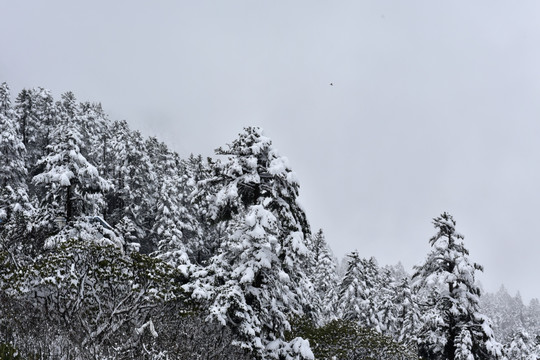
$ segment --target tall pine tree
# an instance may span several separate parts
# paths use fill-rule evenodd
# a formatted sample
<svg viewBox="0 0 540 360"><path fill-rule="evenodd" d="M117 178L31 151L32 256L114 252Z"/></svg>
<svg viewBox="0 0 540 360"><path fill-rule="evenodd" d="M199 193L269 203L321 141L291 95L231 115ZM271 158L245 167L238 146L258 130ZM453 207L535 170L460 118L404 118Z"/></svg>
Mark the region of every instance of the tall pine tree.
<svg viewBox="0 0 540 360"><path fill-rule="evenodd" d="M457 232L455 228L456 223L452 216L446 212L432 221L438 232L429 241L432 249L423 264L415 267L414 282L415 290L423 292L424 324L419 333L419 347L420 355L430 359L446 359L450 360L459 359L493 359L501 356L501 346L495 341L489 319L480 313L479 303L480 289L475 280L475 271L482 271L482 267L469 259L469 251L465 248L462 235Z"/></svg>
<svg viewBox="0 0 540 360"><path fill-rule="evenodd" d="M213 216L215 220L227 224L227 230L219 253L211 259L211 265L202 273L204 277L194 293L197 297L205 294L210 300L211 317L233 328L238 336L237 341L239 345L249 348L261 357L279 353L286 360L301 355L311 359L312 353L301 338L289 342L285 341L285 332L290 330L289 317L295 314L301 314L307 305L306 296L310 282L303 270L304 258L308 252L304 239L310 232L305 214L297 202L299 185L285 158L281 157L273 147L270 139L264 136L261 128L247 128L227 149L219 148L216 153L228 156L228 161L223 164L214 180L219 190L215 196Z"/></svg>

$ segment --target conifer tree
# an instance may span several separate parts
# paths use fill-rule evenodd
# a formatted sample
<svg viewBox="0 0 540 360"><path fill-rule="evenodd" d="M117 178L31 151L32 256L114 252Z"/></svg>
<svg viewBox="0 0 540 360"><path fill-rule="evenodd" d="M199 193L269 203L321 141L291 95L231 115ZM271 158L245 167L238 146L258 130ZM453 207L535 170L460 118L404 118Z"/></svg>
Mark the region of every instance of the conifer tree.
<svg viewBox="0 0 540 360"><path fill-rule="evenodd" d="M311 351L297 344L303 344L301 339L296 339L289 343L284 340L284 333L290 329L288 315L301 314L306 304L306 294L310 281L302 270L303 258L307 253L304 235L311 233L305 215L296 200L298 193L298 184L285 159L278 154L260 128L247 128L227 149L219 148L216 153L229 156L214 180L221 188L215 196L214 218L228 224L227 236L223 240L219 255L213 257L206 273L210 275L200 283L207 284L203 289L211 289L211 317L232 327L237 332L239 345L250 348L263 357L271 353L280 353L287 359L300 355L298 351L303 352L306 357L312 357Z"/></svg>
<svg viewBox="0 0 540 360"><path fill-rule="evenodd" d="M15 112L19 130L26 149L26 165L28 170L33 172L39 158L46 154L46 147L50 142L50 136L56 120L55 107L50 92L42 88L35 88L33 89L23 89L16 98L15 107Z"/></svg>
<svg viewBox="0 0 540 360"><path fill-rule="evenodd" d="M0 170L0 222L6 222L10 219L12 214L18 212L28 215L32 208L28 196L28 189L26 183L27 172L25 165L25 147L21 139L17 130L17 125L11 105L9 87L5 82L0 85L0 130Z"/></svg>
<svg viewBox="0 0 540 360"><path fill-rule="evenodd" d="M115 121L112 126L112 131L117 135L110 140L111 153L107 161L113 184L114 191L108 193L108 216L112 224L115 225L125 218L129 219L129 223L135 224L136 236L141 245L141 251L147 253L153 250L149 234L153 224L152 210L156 202L157 191L156 184L156 175L146 148L145 142L140 132L131 132L126 121Z"/></svg>
<svg viewBox="0 0 540 360"><path fill-rule="evenodd" d="M410 286L410 278L405 277L400 280L397 286L392 302L395 309L396 318L395 328L398 332L393 336L400 342L410 347L416 347L418 340L417 335L422 324L422 320L417 298Z"/></svg>
<svg viewBox="0 0 540 360"><path fill-rule="evenodd" d="M47 154L47 148L51 143L52 139L50 139L58 121L56 107L52 96L49 90L42 88L38 88L34 89L35 97L35 113L38 120L39 127L33 131L36 131L35 144L30 162L34 165L37 161L37 160Z"/></svg>
<svg viewBox="0 0 540 360"><path fill-rule="evenodd" d="M415 267L414 284L416 289L423 292L425 312L424 323L419 335L420 339L419 348L420 355L432 359L480 359L497 358L501 356L501 346L495 341L489 319L479 312L479 305L480 289L475 281L475 272L483 269L480 265L470 262L469 253L463 242L463 236L456 231L455 227L456 223L452 216L446 212L434 219L433 223L438 232L429 241L432 249L424 263L419 266Z"/></svg>
<svg viewBox="0 0 540 360"><path fill-rule="evenodd" d="M104 206L103 194L110 186L109 182L100 176L97 169L81 154L82 139L78 127L79 123L73 119L76 114L76 104L72 93L67 93L62 96L63 101L59 106L59 123L53 134L53 141L48 147L48 154L40 159L38 163L44 170L40 173L33 177L33 183L45 189L42 205L46 222L51 223L55 216L62 216L69 222L79 215L100 215Z"/></svg>
<svg viewBox="0 0 540 360"><path fill-rule="evenodd" d="M83 146L84 150L83 155L99 169L104 175L108 175L104 171L105 169L104 164L107 154L110 150L109 144L111 135L110 130L110 121L99 103L93 103L85 102L80 104L79 116L81 124L81 134L83 137Z"/></svg>
<svg viewBox="0 0 540 360"><path fill-rule="evenodd" d="M152 241L154 246L159 249L158 256L176 267L189 263L187 246L187 237L193 232L194 226L194 221L188 212L185 206L184 200L185 195L182 190L183 182L181 172L181 163L178 155L172 152L162 143L156 143L155 151L152 157L158 180L157 186L159 187L154 214L154 222L151 231Z"/></svg>
<svg viewBox="0 0 540 360"><path fill-rule="evenodd" d="M504 347L504 360L536 360L540 354L540 345L537 340L528 333L523 330L514 333L511 340L509 344Z"/></svg>
<svg viewBox="0 0 540 360"><path fill-rule="evenodd" d="M36 133L37 123L35 112L33 90L23 89L18 95L15 102L15 110L23 143L26 147L34 141L34 137Z"/></svg>
<svg viewBox="0 0 540 360"><path fill-rule="evenodd" d="M380 290L378 268L373 257L369 261L359 257L358 251L354 251L347 255L348 261L346 272L339 286L339 297L337 298L340 317L344 319L357 322L360 326L373 328L381 332L381 326L377 317L378 309L377 298L378 300L377 292Z"/></svg>
<svg viewBox="0 0 540 360"><path fill-rule="evenodd" d="M312 281L314 288L313 305L314 309L318 314L317 319L320 323L324 323L335 318L335 312L331 305L332 301L336 294L338 283L337 266L336 261L332 254L331 250L326 241L323 230L319 228L319 231L312 236L308 247L311 251L310 259L312 263L309 267L310 280Z"/></svg>
<svg viewBox="0 0 540 360"><path fill-rule="evenodd" d="M493 294L484 294L481 299L481 307L483 312L491 319L494 332L498 341L506 345L510 343L516 334L530 329L526 323L526 308L522 301L521 297L518 292L514 297L510 295L505 287L501 286L497 292Z"/></svg>
<svg viewBox="0 0 540 360"><path fill-rule="evenodd" d="M200 264L206 264L210 258L217 254L226 228L226 223L218 221L213 215L216 215L215 197L220 185L216 173L219 173L220 162L209 158L204 160L201 155L195 156L192 153L184 162L185 173L182 178L183 182L183 193L185 194L186 206L189 204L190 212L194 219L194 228L188 239L188 248L193 262Z"/></svg>

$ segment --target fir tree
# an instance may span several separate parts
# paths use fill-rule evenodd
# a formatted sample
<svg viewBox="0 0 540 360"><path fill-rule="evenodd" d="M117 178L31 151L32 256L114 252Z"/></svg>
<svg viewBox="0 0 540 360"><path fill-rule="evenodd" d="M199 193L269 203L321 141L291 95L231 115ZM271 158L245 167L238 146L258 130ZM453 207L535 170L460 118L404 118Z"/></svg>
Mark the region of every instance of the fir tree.
<svg viewBox="0 0 540 360"><path fill-rule="evenodd" d="M108 162L110 169L108 173L112 174L113 191L108 193L108 216L112 224L116 224L126 217L135 225L138 240L141 244L141 250L146 253L154 251L149 234L153 224L152 210L156 202L157 193L156 176L153 165L147 152L145 142L140 132L132 132L125 121L113 122L112 131L117 135L110 140L111 152Z"/></svg>
<svg viewBox="0 0 540 360"><path fill-rule="evenodd" d="M153 157L154 166L157 176L159 189L155 206L153 226L151 230L153 245L159 248L158 256L176 267L189 263L186 238L193 232L194 226L194 220L190 215L185 207L184 198L185 195L182 190L181 162L177 154L169 151L164 143L156 143L157 147Z"/></svg>
<svg viewBox="0 0 540 360"><path fill-rule="evenodd" d="M228 236L224 238L220 253L212 258L210 267L206 271L210 276L200 284L208 284L203 289L211 289L211 317L233 327L238 334L238 343L255 351L262 357L271 353L280 353L286 358L293 356L297 348L284 340L284 333L290 329L288 315L301 314L306 304L306 294L309 288L309 280L302 270L303 258L307 253L304 235L310 233L306 217L297 202L298 184L285 159L272 147L270 139L264 137L260 128L247 128L227 149L219 148L216 153L229 156L228 161L222 165L214 181L221 187L215 196L214 218L228 224ZM300 344L298 339L292 343Z"/></svg>
<svg viewBox="0 0 540 360"><path fill-rule="evenodd" d="M321 228L318 232L313 235L309 245L312 254L310 257L311 263L309 267L310 280L312 281L314 287L313 306L317 315L317 321L324 323L335 318L335 309L331 306L332 300L336 294L338 284L337 265L330 248L326 241L324 233Z"/></svg>
<svg viewBox="0 0 540 360"><path fill-rule="evenodd" d="M195 156L192 153L184 163L185 173L182 178L183 182L183 189L185 196L186 202L195 221L193 231L190 235L188 241L188 248L193 262L200 264L206 264L208 260L217 254L226 228L226 224L215 219L214 214L216 213L215 196L219 189L219 176L216 175L219 171L220 162L209 158L204 160L201 155Z"/></svg>
<svg viewBox="0 0 540 360"><path fill-rule="evenodd" d="M28 189L26 183L27 172L25 165L25 158L26 150L17 130L17 126L11 106L9 88L5 82L0 87L0 129L3 129L0 133L0 174L0 221L5 222L9 221L13 213L19 212L28 215L32 208L28 196Z"/></svg>
<svg viewBox="0 0 540 360"><path fill-rule="evenodd" d="M50 92L42 88L36 88L31 90L23 89L16 98L15 107L15 111L23 144L24 144L27 151L26 158L26 165L29 170L33 172L39 158L45 155L46 151L46 147L50 142L50 136L56 120L55 107Z"/></svg>
<svg viewBox="0 0 540 360"><path fill-rule="evenodd" d="M394 304L396 316L396 320L395 327L398 332L394 335L398 341L410 347L415 347L417 343L418 339L417 335L422 324L421 314L416 295L412 290L410 286L410 278L405 277L400 280L397 286L392 302Z"/></svg>
<svg viewBox="0 0 540 360"><path fill-rule="evenodd" d="M103 194L110 186L109 182L100 176L97 169L81 154L82 141L77 122L72 120L76 113L74 98L70 92L63 96L63 102L60 106L60 122L53 134L53 142L48 147L48 154L39 160L38 164L43 168L42 172L33 177L33 183L43 188L45 195L42 201L42 207L46 221L50 223L55 216L63 216L69 222L79 215L100 215L104 206Z"/></svg>
<svg viewBox="0 0 540 360"><path fill-rule="evenodd" d="M79 116L81 124L81 134L83 137L83 146L84 150L83 155L94 164L106 175L104 164L106 160L107 152L110 152L109 144L111 135L110 130L110 121L99 103L93 103L85 102L80 105Z"/></svg>
<svg viewBox="0 0 540 360"><path fill-rule="evenodd" d="M374 258L367 260L360 258L358 251L354 251L347 256L348 262L346 272L339 286L339 297L337 298L340 317L344 319L357 322L360 326L373 328L380 331L381 329L377 315L378 311L377 296L379 289L379 277L378 268Z"/></svg>
<svg viewBox="0 0 540 360"><path fill-rule="evenodd" d="M424 323L419 335L420 339L419 347L420 355L432 359L479 359L496 358L501 356L501 346L495 341L489 319L479 312L479 305L480 289L475 281L475 272L483 267L469 260L469 253L463 243L463 236L455 231L456 222L449 213L444 213L439 217L434 219L433 223L438 233L430 239L431 251L422 265L415 267L414 284L416 289L423 291L426 309Z"/></svg>

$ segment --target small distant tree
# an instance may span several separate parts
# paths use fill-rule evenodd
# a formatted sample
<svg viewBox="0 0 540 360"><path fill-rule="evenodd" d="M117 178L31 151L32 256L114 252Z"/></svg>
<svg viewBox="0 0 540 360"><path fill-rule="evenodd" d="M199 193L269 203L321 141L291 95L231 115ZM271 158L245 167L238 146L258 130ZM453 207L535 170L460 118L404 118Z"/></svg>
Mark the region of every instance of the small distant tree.
<svg viewBox="0 0 540 360"><path fill-rule="evenodd" d="M422 325L422 318L416 294L412 290L410 284L410 280L407 276L400 280L395 289L394 295L392 298L392 303L395 310L395 327L396 331L394 335L397 340L409 347L415 348L418 341L418 332Z"/></svg>
<svg viewBox="0 0 540 360"><path fill-rule="evenodd" d="M345 320L358 322L359 326L381 330L380 324L377 316L379 304L377 303L379 299L377 292L380 290L379 281L379 270L374 258L368 260L362 259L357 251L354 251L347 255L348 263L345 274L339 286L339 295L337 299L339 312L340 317Z"/></svg>
<svg viewBox="0 0 540 360"><path fill-rule="evenodd" d="M540 346L534 338L525 331L516 331L512 337L512 339L509 344L505 345L504 350L504 360L536 360L540 355Z"/></svg>
<svg viewBox="0 0 540 360"><path fill-rule="evenodd" d="M337 263L325 238L324 231L321 229L311 236L311 240L308 245L311 252L309 268L308 274L314 287L313 296L313 312L317 314L316 320L320 323L324 323L336 317L334 306L332 306L332 299L335 297L338 286L339 280L337 272Z"/></svg>

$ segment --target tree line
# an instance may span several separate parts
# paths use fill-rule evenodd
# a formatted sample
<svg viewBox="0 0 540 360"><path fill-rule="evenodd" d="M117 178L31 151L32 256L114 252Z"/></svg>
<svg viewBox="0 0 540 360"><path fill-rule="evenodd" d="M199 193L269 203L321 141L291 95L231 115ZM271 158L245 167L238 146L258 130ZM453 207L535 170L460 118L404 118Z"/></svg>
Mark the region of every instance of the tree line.
<svg viewBox="0 0 540 360"><path fill-rule="evenodd" d="M6 83L0 85L0 358L13 359L433 359L535 359L539 351L535 336L540 324L536 319L508 326L494 294L483 298L474 275L483 268L470 260L463 236L456 231L456 220L446 212L434 219L435 234L429 241L431 248L424 262L409 275L401 266L382 266L356 249L345 257L345 267L339 266L321 230L313 231L297 199L300 185L286 158L280 155L259 127L247 127L232 142L216 150L216 159L193 155L184 159L155 137L144 138L140 132L131 130L126 121L111 121L98 103L78 102L70 91L55 101L48 90L40 88L22 90L13 101ZM540 319L537 303L529 318Z"/></svg>

